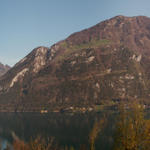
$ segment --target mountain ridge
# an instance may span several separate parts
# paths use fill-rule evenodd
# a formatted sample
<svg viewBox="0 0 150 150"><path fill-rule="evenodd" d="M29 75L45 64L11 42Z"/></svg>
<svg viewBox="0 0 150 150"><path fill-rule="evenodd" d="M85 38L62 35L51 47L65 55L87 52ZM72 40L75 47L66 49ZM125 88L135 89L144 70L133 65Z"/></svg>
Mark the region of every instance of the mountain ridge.
<svg viewBox="0 0 150 150"><path fill-rule="evenodd" d="M4 64L0 63L0 76L4 75L11 67L7 65L2 65Z"/></svg>
<svg viewBox="0 0 150 150"><path fill-rule="evenodd" d="M65 109L75 107L83 107L88 109L98 104L100 105L104 103L116 103L116 101L121 100L139 99L146 104L149 104L150 90L150 73L149 69L150 65L150 19L144 16L132 17L117 16L102 22L92 27L70 35L64 40L60 41L49 48L47 47L37 47L30 53L20 61L11 69L6 74L0 78L0 111L39 111L42 109L46 109L50 111Z"/></svg>

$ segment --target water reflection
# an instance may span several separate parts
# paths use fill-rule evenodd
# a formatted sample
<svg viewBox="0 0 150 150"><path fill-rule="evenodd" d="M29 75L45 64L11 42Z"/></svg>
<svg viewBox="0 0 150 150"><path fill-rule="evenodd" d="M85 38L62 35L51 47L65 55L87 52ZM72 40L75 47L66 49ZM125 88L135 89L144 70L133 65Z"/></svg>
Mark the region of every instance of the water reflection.
<svg viewBox="0 0 150 150"><path fill-rule="evenodd" d="M39 135L45 138L50 137L54 137L61 146L65 146L66 145L71 146L71 145L78 149L81 145L88 145L89 135L90 132L92 128L95 121L95 120L99 120L105 114L109 121L108 126L105 131L104 130L102 134L104 135L99 138L101 142L97 146L97 147L101 146L101 149L108 149L111 147L112 139L112 134L114 118L114 112L112 112L108 111L107 113L101 112L103 113L98 113L72 114L51 113L47 114L31 113L18 113L20 114L12 113L0 113L0 131L1 143L2 150L5 148L7 144L12 143L14 138L18 138L20 139L28 142L31 138L35 138Z"/></svg>

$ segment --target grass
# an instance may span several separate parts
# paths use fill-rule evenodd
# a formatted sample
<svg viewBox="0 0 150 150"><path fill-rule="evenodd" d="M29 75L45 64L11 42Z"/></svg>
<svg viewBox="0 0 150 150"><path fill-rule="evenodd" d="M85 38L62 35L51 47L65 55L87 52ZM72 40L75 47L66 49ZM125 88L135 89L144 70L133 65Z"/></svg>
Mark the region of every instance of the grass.
<svg viewBox="0 0 150 150"><path fill-rule="evenodd" d="M60 47L64 49L65 49L65 53L57 58L56 62L60 62L70 55L83 49L96 48L101 47L99 46L104 46L111 43L109 42L111 41L104 39L100 40L96 40L95 39L91 40L91 41L87 43L83 43L78 45L73 45L69 44L65 41L61 43Z"/></svg>
<svg viewBox="0 0 150 150"><path fill-rule="evenodd" d="M91 40L91 41L87 43L83 43L76 45L72 45L67 43L66 41L62 42L60 46L63 48L68 49L66 50L71 50L71 51L83 49L92 48L96 48L100 46L103 46L111 43L109 42L111 41L104 39L100 40Z"/></svg>

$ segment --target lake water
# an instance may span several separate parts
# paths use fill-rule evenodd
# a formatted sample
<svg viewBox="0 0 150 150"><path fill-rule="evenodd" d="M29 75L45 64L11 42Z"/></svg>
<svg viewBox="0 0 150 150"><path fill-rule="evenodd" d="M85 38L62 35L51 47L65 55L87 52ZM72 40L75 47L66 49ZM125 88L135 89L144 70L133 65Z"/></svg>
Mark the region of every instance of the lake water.
<svg viewBox="0 0 150 150"><path fill-rule="evenodd" d="M98 113L70 114L72 113L65 114L67 113L49 113L45 114L35 113L0 113L0 140L1 150L4 150L6 144L12 145L10 144L13 142L13 138L16 137L27 142L32 138L34 138L40 135L41 137L45 138L50 137L54 137L57 142L58 142L60 146L65 147L66 145L69 146L74 146L75 149L79 149L82 146L87 146L88 148L89 134L93 126L94 122L99 120L104 116L108 119L107 124L105 128L100 134L99 138L97 140L96 149L107 150L111 149L113 141L113 135L115 127L115 124L116 112L110 111L103 111L105 112Z"/></svg>

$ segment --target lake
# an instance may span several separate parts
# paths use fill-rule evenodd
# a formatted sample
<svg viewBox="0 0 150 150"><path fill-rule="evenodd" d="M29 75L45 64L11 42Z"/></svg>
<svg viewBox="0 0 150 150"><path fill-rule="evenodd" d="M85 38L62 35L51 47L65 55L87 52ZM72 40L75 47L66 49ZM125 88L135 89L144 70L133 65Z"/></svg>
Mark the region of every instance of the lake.
<svg viewBox="0 0 150 150"><path fill-rule="evenodd" d="M97 140L96 145L96 149L107 150L111 149L113 141L115 126L115 121L117 112L109 110L98 113L74 113L76 114L70 113L48 113L44 114L36 113L0 113L0 140L1 150L5 150L4 149L7 144L11 146L12 143L14 138L18 138L27 142L37 137L38 136L40 136L44 138L53 137L57 142L59 146L63 147L68 146L72 146L76 149L78 149L82 146L89 146L89 134L93 127L94 122L99 120L105 116L106 119L107 117L107 124L104 129L100 134Z"/></svg>

